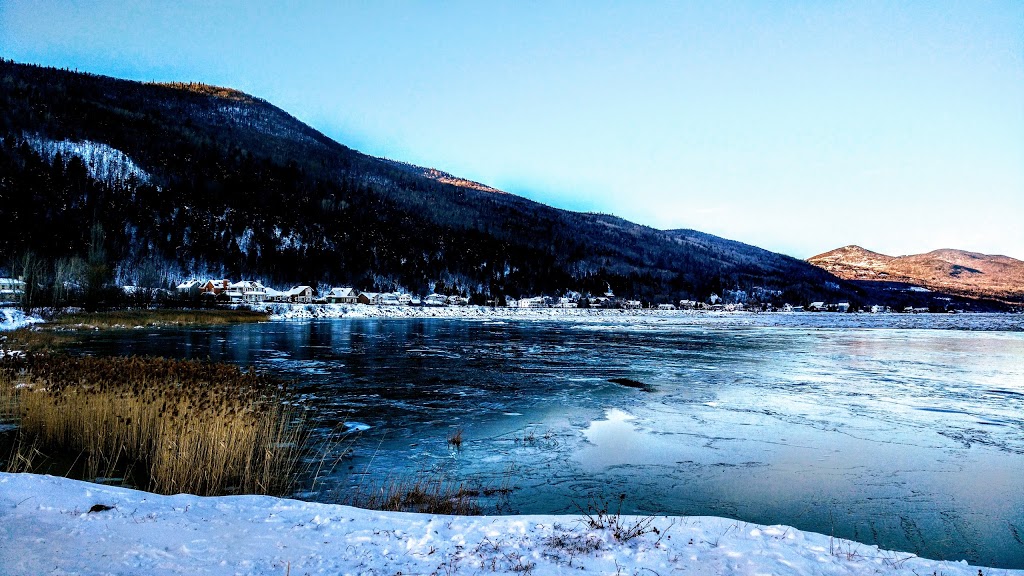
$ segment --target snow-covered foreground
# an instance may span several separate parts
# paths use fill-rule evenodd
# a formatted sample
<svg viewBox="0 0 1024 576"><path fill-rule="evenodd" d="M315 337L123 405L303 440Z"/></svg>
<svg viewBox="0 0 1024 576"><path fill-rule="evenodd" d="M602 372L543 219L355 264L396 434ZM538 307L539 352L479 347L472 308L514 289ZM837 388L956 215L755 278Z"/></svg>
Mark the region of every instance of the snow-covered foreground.
<svg viewBox="0 0 1024 576"><path fill-rule="evenodd" d="M579 516L454 517L367 511L350 507L257 496L206 498L185 495L165 496L47 476L0 473L0 573L7 575L68 574L484 574L489 573L594 574L933 574L977 576L980 569L959 563L933 561L780 526L760 526L716 517L653 518L654 531L620 543L609 529L593 529ZM1020 571L981 569L984 574L1024 574ZM621 522L629 527L641 518L624 517Z"/></svg>
<svg viewBox="0 0 1024 576"><path fill-rule="evenodd" d="M20 310L12 308L0 308L0 331L4 331L13 330L27 326L31 324L43 322L42 318L35 316L27 316Z"/></svg>

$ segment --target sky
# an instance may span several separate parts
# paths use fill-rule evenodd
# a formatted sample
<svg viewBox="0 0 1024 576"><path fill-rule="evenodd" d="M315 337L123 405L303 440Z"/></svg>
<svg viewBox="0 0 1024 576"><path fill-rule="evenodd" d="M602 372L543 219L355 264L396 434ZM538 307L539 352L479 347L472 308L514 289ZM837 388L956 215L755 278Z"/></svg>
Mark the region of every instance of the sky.
<svg viewBox="0 0 1024 576"><path fill-rule="evenodd" d="M236 88L267 100L338 141L366 153L433 167L561 208L609 213L657 228L692 228L802 258L853 243L891 256L954 248L1024 258L1024 2L860 2L856 1L734 2L338 2L176 2L1 0L0 5L0 57L144 81L196 81Z"/></svg>

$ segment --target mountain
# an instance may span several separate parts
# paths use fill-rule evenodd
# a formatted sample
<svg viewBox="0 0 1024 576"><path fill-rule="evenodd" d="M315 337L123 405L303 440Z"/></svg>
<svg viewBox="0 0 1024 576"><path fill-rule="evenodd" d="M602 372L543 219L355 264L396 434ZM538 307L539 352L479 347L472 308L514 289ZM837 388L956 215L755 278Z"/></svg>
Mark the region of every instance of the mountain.
<svg viewBox="0 0 1024 576"><path fill-rule="evenodd" d="M932 290L973 298L987 298L1016 303L1024 303L1024 262L1006 256L990 255L951 249L940 249L923 254L894 257L870 251L858 246L847 246L809 258L809 262L841 278L852 281L908 284Z"/></svg>
<svg viewBox="0 0 1024 576"><path fill-rule="evenodd" d="M351 284L366 290L404 288L420 293L438 289L485 297L578 291L603 292L610 286L617 294L658 302L699 298L729 290L796 302L818 299L865 299L865 291L805 262L694 231L660 231L609 215L564 211L436 170L368 156L336 142L264 100L231 89L193 83L144 83L4 61L0 63L0 222L0 265L12 272L24 267L29 253L40 277L52 280L55 287L105 281L154 287L195 275L257 278L277 284Z"/></svg>

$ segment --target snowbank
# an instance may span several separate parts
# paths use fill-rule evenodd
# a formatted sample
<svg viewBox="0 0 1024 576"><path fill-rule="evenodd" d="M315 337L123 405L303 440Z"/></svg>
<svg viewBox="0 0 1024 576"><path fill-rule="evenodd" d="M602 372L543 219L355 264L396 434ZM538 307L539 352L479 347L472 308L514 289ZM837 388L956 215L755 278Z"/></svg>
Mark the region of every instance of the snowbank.
<svg viewBox="0 0 1024 576"><path fill-rule="evenodd" d="M610 530L589 527L580 516L455 517L366 511L349 507L256 496L204 498L185 495L164 496L52 477L26 474L0 474L0 572L11 575L62 574L476 574L480 573L585 574L825 574L933 574L977 576L979 569L962 563L932 561L781 526L760 526L716 517L654 518L652 526L658 530L619 543ZM627 527L639 519L624 516ZM1024 574L1020 571L999 571L995 573Z"/></svg>
<svg viewBox="0 0 1024 576"><path fill-rule="evenodd" d="M0 331L6 331L13 330L27 326L31 324L43 322L42 318L35 316L30 316L26 315L20 310L9 308L0 308Z"/></svg>

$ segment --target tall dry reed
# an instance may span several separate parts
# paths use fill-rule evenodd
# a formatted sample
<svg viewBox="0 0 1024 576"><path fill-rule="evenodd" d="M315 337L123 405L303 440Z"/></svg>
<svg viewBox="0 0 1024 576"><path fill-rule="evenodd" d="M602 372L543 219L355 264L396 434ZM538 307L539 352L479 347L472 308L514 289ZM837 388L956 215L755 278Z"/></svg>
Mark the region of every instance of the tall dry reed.
<svg viewBox="0 0 1024 576"><path fill-rule="evenodd" d="M89 459L91 470L110 469L118 465L144 466L151 491L168 494L183 492L204 495L232 493L285 494L294 480L304 438L301 410L289 402L283 385L269 377L230 365L204 362L137 357L96 358L49 355L29 355L23 358L5 360L0 368L0 400L12 398L20 433L52 448L79 451Z"/></svg>

